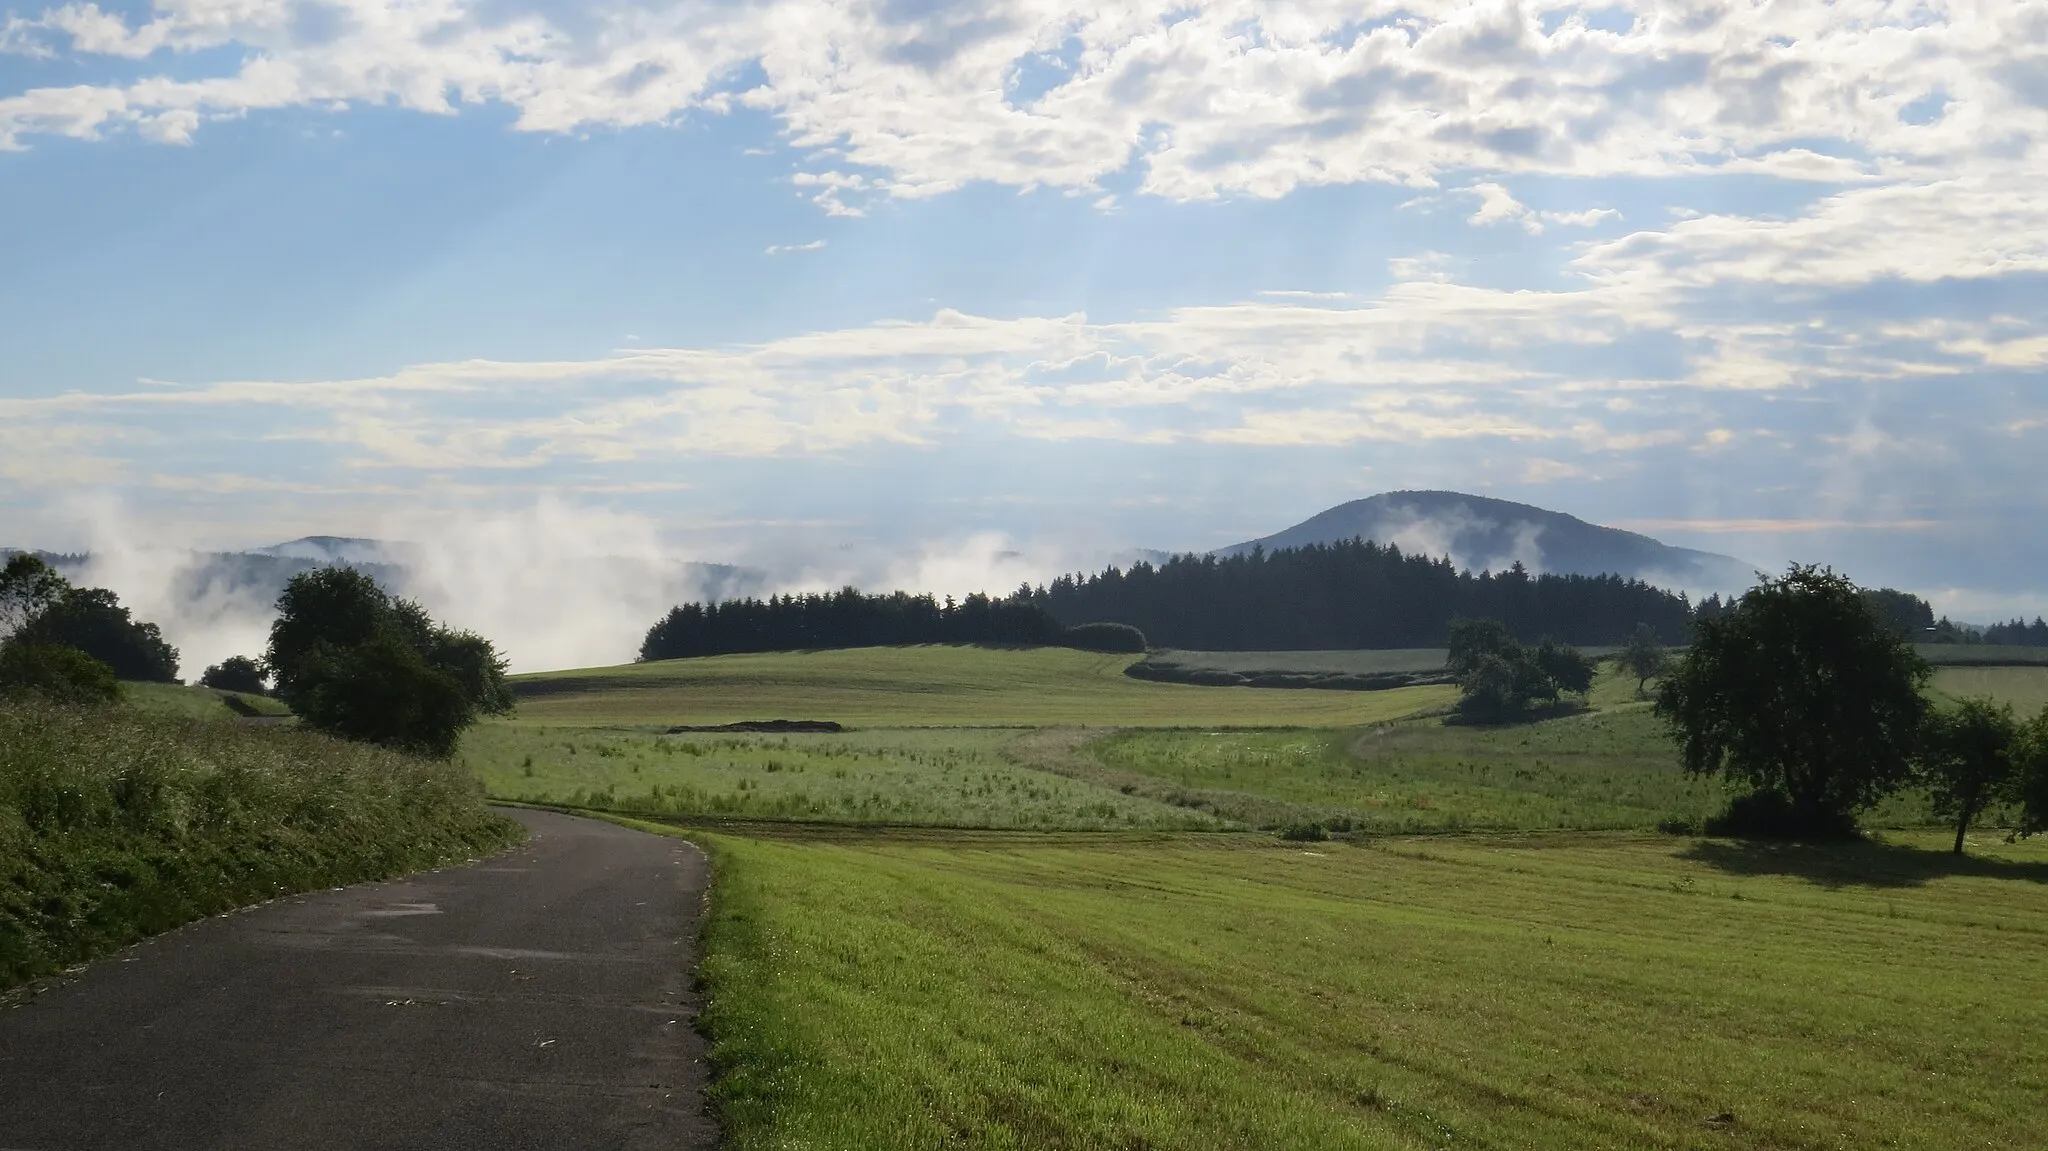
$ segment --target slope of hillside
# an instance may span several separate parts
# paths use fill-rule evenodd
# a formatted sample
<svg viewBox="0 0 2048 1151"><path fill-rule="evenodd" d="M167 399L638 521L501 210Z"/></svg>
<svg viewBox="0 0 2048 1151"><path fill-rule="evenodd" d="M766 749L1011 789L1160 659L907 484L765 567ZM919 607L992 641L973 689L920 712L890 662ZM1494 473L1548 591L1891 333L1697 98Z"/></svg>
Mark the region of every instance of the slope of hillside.
<svg viewBox="0 0 2048 1151"><path fill-rule="evenodd" d="M1729 556L1667 545L1647 536L1585 522L1573 516L1515 502L1445 491L1400 491L1344 503L1267 537L1217 550L1219 555L1235 555L1259 546L1269 550L1359 538L1400 546L1404 551L1451 557L1462 569L1499 571L1518 561L1533 571L1585 575L1616 574L1674 588L1727 592L1740 591L1754 582L1754 566Z"/></svg>

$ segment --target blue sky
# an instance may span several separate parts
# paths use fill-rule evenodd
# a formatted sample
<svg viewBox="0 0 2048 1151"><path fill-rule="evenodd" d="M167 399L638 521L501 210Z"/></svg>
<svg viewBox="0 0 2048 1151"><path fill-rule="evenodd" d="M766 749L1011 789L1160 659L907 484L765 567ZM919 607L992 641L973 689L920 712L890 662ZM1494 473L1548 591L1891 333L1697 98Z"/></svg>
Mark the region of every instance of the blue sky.
<svg viewBox="0 0 2048 1151"><path fill-rule="evenodd" d="M428 535L457 520L624 522L690 556L832 568L834 555L937 556L953 579L981 578L964 555L1016 551L1054 571L1129 547L1206 548L1273 531L1338 501L1401 487L1446 487L1529 501L1771 565L1807 558L1929 593L1967 619L2047 609L2043 487L2048 478L2048 2L1767 4L1353 3L530 3L525 0L171 0L0 9L0 543L83 547L116 531L208 547L258 544L307 533Z"/></svg>

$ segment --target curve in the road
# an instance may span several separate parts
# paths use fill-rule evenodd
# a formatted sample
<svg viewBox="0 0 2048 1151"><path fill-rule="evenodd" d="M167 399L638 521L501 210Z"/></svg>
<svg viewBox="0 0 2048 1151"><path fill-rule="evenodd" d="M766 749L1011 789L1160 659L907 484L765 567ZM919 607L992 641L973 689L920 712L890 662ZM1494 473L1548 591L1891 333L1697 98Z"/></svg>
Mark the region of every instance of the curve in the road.
<svg viewBox="0 0 2048 1151"><path fill-rule="evenodd" d="M705 1112L703 1047L692 1027L694 940L708 872L700 852L681 841L551 812L516 811L532 834L523 845L491 860L387 882L300 896L187 926L116 954L20 1007L0 1012L0 1149L417 1149L686 1149L712 1147L716 1132Z"/></svg>

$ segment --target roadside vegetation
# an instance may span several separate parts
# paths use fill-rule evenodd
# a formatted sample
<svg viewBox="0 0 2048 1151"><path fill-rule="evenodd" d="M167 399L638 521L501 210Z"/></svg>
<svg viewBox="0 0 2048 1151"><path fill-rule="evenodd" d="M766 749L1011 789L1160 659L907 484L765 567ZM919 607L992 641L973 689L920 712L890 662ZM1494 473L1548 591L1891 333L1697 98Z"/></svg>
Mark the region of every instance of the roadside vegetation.
<svg viewBox="0 0 2048 1151"><path fill-rule="evenodd" d="M248 727L229 718L200 719L116 705L76 708L18 696L0 701L0 986L12 986L193 919L293 892L363 881L477 857L514 841L518 826L488 810L475 781L457 767L283 727Z"/></svg>

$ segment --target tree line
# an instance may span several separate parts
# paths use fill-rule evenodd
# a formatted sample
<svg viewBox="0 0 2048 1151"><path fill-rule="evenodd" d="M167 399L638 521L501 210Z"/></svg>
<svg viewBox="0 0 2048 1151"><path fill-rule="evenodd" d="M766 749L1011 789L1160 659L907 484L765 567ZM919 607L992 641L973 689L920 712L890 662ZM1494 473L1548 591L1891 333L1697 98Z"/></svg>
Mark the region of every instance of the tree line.
<svg viewBox="0 0 2048 1151"><path fill-rule="evenodd" d="M1136 626L1160 646L1197 650L1286 650L1439 647L1447 644L1453 619L1481 618L1499 621L1511 636L1531 641L1544 636L1583 646L1617 644L1644 623L1667 642L1683 642L1698 611L1685 595L1619 576L1534 575L1517 562L1502 573L1460 571L1450 559L1403 553L1397 546L1355 540L1223 557L1191 554L1083 575L1064 575L1039 588L1020 589L1015 598L1037 604L1063 623L1111 619Z"/></svg>
<svg viewBox="0 0 2048 1151"><path fill-rule="evenodd" d="M941 643L998 643L1077 646L1113 650L1144 650L1145 638L1129 629L1069 629L1028 599L996 599L979 592L958 601L905 593L865 594L848 586L830 594L796 594L679 605L648 629L639 653L642 661L749 652Z"/></svg>

